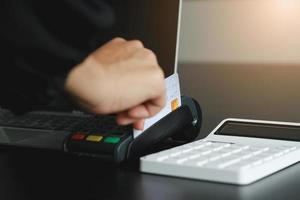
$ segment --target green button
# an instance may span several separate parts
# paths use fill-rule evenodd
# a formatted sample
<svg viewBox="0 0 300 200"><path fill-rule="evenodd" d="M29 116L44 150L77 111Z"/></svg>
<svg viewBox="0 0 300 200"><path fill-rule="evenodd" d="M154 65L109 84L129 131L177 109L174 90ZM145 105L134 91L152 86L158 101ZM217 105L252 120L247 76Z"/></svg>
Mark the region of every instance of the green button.
<svg viewBox="0 0 300 200"><path fill-rule="evenodd" d="M104 142L109 143L114 143L114 144L119 142L120 140L120 138L116 137L106 137L104 141Z"/></svg>

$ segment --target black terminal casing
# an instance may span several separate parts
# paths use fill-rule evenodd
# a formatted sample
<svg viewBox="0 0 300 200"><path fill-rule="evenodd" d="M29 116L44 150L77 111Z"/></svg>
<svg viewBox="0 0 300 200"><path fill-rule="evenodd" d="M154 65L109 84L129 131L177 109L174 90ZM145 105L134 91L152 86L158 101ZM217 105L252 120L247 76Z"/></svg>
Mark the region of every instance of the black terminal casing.
<svg viewBox="0 0 300 200"><path fill-rule="evenodd" d="M134 159L147 154L193 141L198 135L200 131L202 119L202 114L201 109L196 100L186 96L182 96L181 99L182 105L178 108L167 115L150 127L137 137L133 139L133 134L129 133L122 136L121 141L117 144L110 144L110 145L102 143L99 144L95 143L90 143L87 141L80 142L71 140L72 133L69 137L67 137L64 143L64 151L68 153L74 153L78 155L84 155L96 157L104 160L108 160L119 163L129 159Z"/></svg>
<svg viewBox="0 0 300 200"><path fill-rule="evenodd" d="M202 114L201 109L197 101L191 98L186 96L182 96L182 106L181 106L164 117L145 131L139 136L131 142L128 148L127 154L127 158L144 156L143 155L157 151L170 147L172 147L190 142L194 140L199 134L202 122Z"/></svg>

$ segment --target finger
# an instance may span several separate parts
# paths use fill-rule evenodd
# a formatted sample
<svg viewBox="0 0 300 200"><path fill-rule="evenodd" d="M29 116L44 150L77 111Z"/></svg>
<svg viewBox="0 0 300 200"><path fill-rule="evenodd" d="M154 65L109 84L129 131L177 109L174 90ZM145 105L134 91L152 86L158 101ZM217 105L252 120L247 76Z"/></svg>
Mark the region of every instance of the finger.
<svg viewBox="0 0 300 200"><path fill-rule="evenodd" d="M129 57L135 54L140 51L144 48L144 46L142 42L138 40L130 40L132 41L128 41L122 44L122 46L120 44L119 47L120 48L122 47L126 53L128 54L125 54Z"/></svg>
<svg viewBox="0 0 300 200"><path fill-rule="evenodd" d="M137 120L142 119L148 118L158 113L164 105L165 104L164 101L165 101L164 94L163 96L155 100L151 101L145 103L134 107L130 109L119 114L118 117L119 122L123 124L128 124L132 123Z"/></svg>
<svg viewBox="0 0 300 200"><path fill-rule="evenodd" d="M155 115L156 114L165 106L166 100L166 95L164 92L163 94L145 103L144 104L144 105L146 109L149 114L150 117Z"/></svg>
<svg viewBox="0 0 300 200"><path fill-rule="evenodd" d="M138 49L143 49L144 47L143 43L139 40L132 40L128 41L122 38L118 37L116 38L115 38L107 43L105 44L110 45L115 45L113 46L119 45L116 47L120 48L120 45L124 45L126 49L130 51Z"/></svg>
<svg viewBox="0 0 300 200"><path fill-rule="evenodd" d="M139 105L137 106L124 112L118 114L117 118L117 122L122 125L132 124L133 122L133 127L139 130L142 130L144 126L144 119L149 117L149 113L144 105Z"/></svg>
<svg viewBox="0 0 300 200"><path fill-rule="evenodd" d="M146 61L149 62L149 61L151 62L158 67L159 66L158 63L157 57L155 53L152 50L145 48L141 49L139 50L141 51L137 51L135 55L136 57Z"/></svg>
<svg viewBox="0 0 300 200"><path fill-rule="evenodd" d="M105 44L114 43L123 43L127 41L123 38L121 37L117 37L113 39L107 43Z"/></svg>
<svg viewBox="0 0 300 200"><path fill-rule="evenodd" d="M96 50L96 52L100 51L106 48L112 48L121 46L127 43L127 42L124 38L118 37L115 38L109 41L102 46Z"/></svg>
<svg viewBox="0 0 300 200"><path fill-rule="evenodd" d="M132 108L129 110L128 111L128 116L134 118L146 118L150 117L150 114L145 106L146 105L141 104L141 105L136 106Z"/></svg>
<svg viewBox="0 0 300 200"><path fill-rule="evenodd" d="M131 47L132 48L140 49L144 48L144 43L143 45L142 41L138 40L131 40L127 42L127 45Z"/></svg>
<svg viewBox="0 0 300 200"><path fill-rule="evenodd" d="M117 116L117 123L120 125L126 125L133 124L133 128L137 129L138 130L143 130L144 128L144 121L146 120L142 119L138 119L129 117L125 114L121 114Z"/></svg>
<svg viewBox="0 0 300 200"><path fill-rule="evenodd" d="M144 124L145 120L144 119L140 119L142 120L139 120L133 123L133 128L137 129L138 130L144 130Z"/></svg>
<svg viewBox="0 0 300 200"><path fill-rule="evenodd" d="M135 122L141 118L134 118L129 116L127 111L123 112L122 112L118 114L116 119L118 124L121 125L126 125L131 124Z"/></svg>

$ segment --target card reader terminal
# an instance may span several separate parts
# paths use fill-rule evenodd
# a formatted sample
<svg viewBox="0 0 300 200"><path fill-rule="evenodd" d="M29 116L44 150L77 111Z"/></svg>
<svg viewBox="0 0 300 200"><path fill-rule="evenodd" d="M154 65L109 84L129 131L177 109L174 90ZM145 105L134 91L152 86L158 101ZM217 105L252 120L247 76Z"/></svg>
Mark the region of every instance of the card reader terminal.
<svg viewBox="0 0 300 200"><path fill-rule="evenodd" d="M180 142L180 144L191 141L196 138L200 130L201 124L201 118L202 116L200 107L197 102L189 97L182 97L182 106L171 112L149 128L136 138L134 138L132 128L128 126L120 128L117 125L115 130L101 131L91 133L76 131L71 133L64 142L64 152L73 153L80 155L86 155L111 160L118 163L128 159L141 156L145 154L149 148L162 143L168 139L168 142Z"/></svg>

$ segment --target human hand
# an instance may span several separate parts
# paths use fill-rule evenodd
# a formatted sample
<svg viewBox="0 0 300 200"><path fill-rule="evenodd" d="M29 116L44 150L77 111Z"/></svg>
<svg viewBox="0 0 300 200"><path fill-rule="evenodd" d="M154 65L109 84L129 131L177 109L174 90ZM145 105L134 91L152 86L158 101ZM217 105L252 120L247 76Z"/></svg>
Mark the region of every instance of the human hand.
<svg viewBox="0 0 300 200"><path fill-rule="evenodd" d="M145 48L141 42L136 40L132 41L127 41L121 38L115 38L92 53L80 64L73 68L68 75L65 84L65 88L77 102L81 106L91 112L99 114L117 113L117 122L121 125L133 124L134 128L139 129L143 129L144 119L152 116L159 112L165 104L165 91L164 74L157 61L155 54L150 50Z"/></svg>

